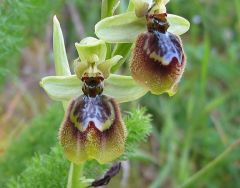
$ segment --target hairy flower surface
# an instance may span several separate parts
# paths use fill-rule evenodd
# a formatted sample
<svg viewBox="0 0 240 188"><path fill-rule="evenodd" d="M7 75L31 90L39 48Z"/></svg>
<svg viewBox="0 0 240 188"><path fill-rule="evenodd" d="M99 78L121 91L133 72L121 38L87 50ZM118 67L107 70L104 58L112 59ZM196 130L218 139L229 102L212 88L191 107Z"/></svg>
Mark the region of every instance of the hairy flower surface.
<svg viewBox="0 0 240 188"><path fill-rule="evenodd" d="M176 90L176 86L180 79L183 73L185 66L185 56L182 45L180 37L167 31L169 26L166 18L167 14L151 14L147 16L147 23L148 31L142 33L138 35L132 54L130 68L133 78L141 84L147 88L154 94L161 94L167 91L171 95L175 94Z"/></svg>
<svg viewBox="0 0 240 188"><path fill-rule="evenodd" d="M64 149L65 154L68 159L73 162L77 164L84 162L86 160L96 159L100 163L105 163L110 162L118 158L122 154L124 150L124 146L126 135L126 129L121 117L120 111L118 105L114 99L107 97L103 95L92 98L83 95L75 99L70 102L69 107L64 120L61 126L59 134L60 142Z"/></svg>
<svg viewBox="0 0 240 188"><path fill-rule="evenodd" d="M65 118L61 126L59 134L60 142L64 149L65 154L68 159L74 163L79 164L87 160L95 159L100 163L105 163L110 162L116 159L124 152L124 148L126 136L126 129L122 119L119 107L113 98L102 95L103 89L103 76L99 73L93 77L89 77L90 74L86 74L81 78L84 84L82 89L84 94L74 99L70 102L68 110L66 112Z"/></svg>

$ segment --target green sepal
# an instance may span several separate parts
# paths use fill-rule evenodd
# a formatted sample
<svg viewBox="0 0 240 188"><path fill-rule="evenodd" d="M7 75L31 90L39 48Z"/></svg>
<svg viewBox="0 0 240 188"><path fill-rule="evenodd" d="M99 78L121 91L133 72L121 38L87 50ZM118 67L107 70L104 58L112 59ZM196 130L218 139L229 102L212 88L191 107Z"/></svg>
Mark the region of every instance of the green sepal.
<svg viewBox="0 0 240 188"><path fill-rule="evenodd" d="M114 98L120 103L122 103L131 101L136 100L140 98L145 95L148 91L147 90L136 83L131 76L124 76L111 74L108 79L106 79L104 83L105 85L103 94ZM59 101L68 101L72 99L72 98L83 94L81 89L82 85L82 82L78 79L76 75L72 75L70 76L51 76L45 77L41 80L40 84L49 96L53 99Z"/></svg>
<svg viewBox="0 0 240 188"><path fill-rule="evenodd" d="M71 74L67 57L65 47L64 40L60 24L56 16L54 16L53 21L53 45L54 59L55 65L56 75L71 75Z"/></svg>
<svg viewBox="0 0 240 188"><path fill-rule="evenodd" d="M137 83L135 81L131 76L126 76L111 74L109 78L105 81L105 85L103 93L114 98L120 103L128 102L136 100L140 98L145 95L148 91L147 89L141 86Z"/></svg>
<svg viewBox="0 0 240 188"><path fill-rule="evenodd" d="M135 12L131 11L133 12L129 12L106 18L102 20L95 25L95 32L98 37L99 38L109 43L130 43L134 42L139 33L147 31L146 23L146 19L144 17L140 18L136 17ZM168 14L167 19L170 25L168 31L174 34L179 35L183 34L188 31L190 27L190 23L185 19L179 16L171 14Z"/></svg>
<svg viewBox="0 0 240 188"><path fill-rule="evenodd" d="M136 17L134 12L126 12L128 13L121 14L103 19L95 25L95 34L101 39L109 43L133 43L138 34L145 31L146 29L146 24L144 19L142 18L138 18Z"/></svg>
<svg viewBox="0 0 240 188"><path fill-rule="evenodd" d="M85 61L89 63L96 63L104 61L106 59L107 49L105 42L92 37L86 37L88 38L84 38L80 43L75 43L79 57L81 61Z"/></svg>

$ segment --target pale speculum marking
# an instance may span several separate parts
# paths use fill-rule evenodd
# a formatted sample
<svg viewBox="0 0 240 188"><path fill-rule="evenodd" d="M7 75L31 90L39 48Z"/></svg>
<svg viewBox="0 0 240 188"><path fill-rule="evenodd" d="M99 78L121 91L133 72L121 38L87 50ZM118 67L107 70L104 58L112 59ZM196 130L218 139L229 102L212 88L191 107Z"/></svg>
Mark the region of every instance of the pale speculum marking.
<svg viewBox="0 0 240 188"><path fill-rule="evenodd" d="M77 108L79 107L75 106L76 110L72 116L73 121L76 127L81 131L85 131L89 125L90 124L94 125L98 130L103 131L109 128L113 123L115 116L114 109L111 103L107 101L106 100L104 105L102 95L99 95L95 97L91 97L85 96L83 98L83 102L84 104L82 108ZM104 108L109 108L110 114L108 114L107 109Z"/></svg>
<svg viewBox="0 0 240 188"><path fill-rule="evenodd" d="M152 32L154 39L153 41L149 36L145 41L145 43L143 48L149 57L155 61L159 62L163 65L167 66L168 65L172 62L175 57L177 61L181 66L182 60L182 50L180 46L180 43L173 34L169 33L170 32L163 33L156 31L154 31Z"/></svg>

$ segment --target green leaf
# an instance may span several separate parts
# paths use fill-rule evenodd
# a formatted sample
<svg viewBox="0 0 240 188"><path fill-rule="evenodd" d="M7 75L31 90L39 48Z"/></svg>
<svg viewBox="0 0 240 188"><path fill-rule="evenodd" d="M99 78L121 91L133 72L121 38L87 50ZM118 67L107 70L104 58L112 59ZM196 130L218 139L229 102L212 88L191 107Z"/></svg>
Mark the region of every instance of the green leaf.
<svg viewBox="0 0 240 188"><path fill-rule="evenodd" d="M46 77L41 80L40 84L51 98L55 100L62 101L67 101L73 98L74 97L81 95L82 93L81 86L82 88L82 82L78 79L76 75L73 75L69 76L50 76ZM120 103L132 101L137 99L141 97L147 93L147 90L140 86L135 82L131 76L123 76L111 74L108 79L105 80L105 85L103 94L107 95L114 98Z"/></svg>
<svg viewBox="0 0 240 188"><path fill-rule="evenodd" d="M137 108L128 113L130 114L124 118L124 121L127 128L128 134L126 142L125 150L124 154L120 157L121 160L125 160L135 156L137 150L141 142L144 142L152 131L152 123L151 125L152 118L150 114L146 113L146 109L144 108Z"/></svg>
<svg viewBox="0 0 240 188"><path fill-rule="evenodd" d="M128 13L121 14L103 19L95 25L95 32L98 37L99 38L107 42L112 43L129 43L134 42L136 38L139 33L147 31L146 22L145 18L138 18L136 17L134 12L126 12ZM170 25L168 31L174 34L179 35L183 34L188 31L190 27L190 23L185 19L181 17L176 15L168 14L168 15L167 19Z"/></svg>
<svg viewBox="0 0 240 188"><path fill-rule="evenodd" d="M151 163L155 165L159 166L159 162L158 161L155 157L148 153L143 150L139 149L135 149L134 152L129 155L129 157L131 160L135 160L142 161L147 163Z"/></svg>
<svg viewBox="0 0 240 188"><path fill-rule="evenodd" d="M54 55L55 67L56 75L71 75L71 74L67 57L65 47L64 40L60 24L56 16L54 16L53 21L53 47Z"/></svg>
<svg viewBox="0 0 240 188"><path fill-rule="evenodd" d="M39 114L30 122L25 122L21 125L23 129L20 132L16 138L16 130L13 130L10 137L9 136L10 145L8 145L7 149L0 157L0 183L1 187L5 188L6 183L13 177L18 176L26 167L26 161L29 161L36 153L43 154L49 153L51 147L55 145L58 141L57 137L58 133L58 129L64 115L63 110L61 107L60 103L54 103L54 105L49 106L44 113Z"/></svg>
<svg viewBox="0 0 240 188"><path fill-rule="evenodd" d="M52 148L50 153L48 154L36 154L29 162L28 160L26 166L28 167L20 174L16 177L12 178L7 184L6 188L14 188L19 187L17 188L23 187L21 188L43 187L47 188L54 187L62 188L66 186L68 174L69 163L64 157L62 150L60 147L61 146L57 146Z"/></svg>
<svg viewBox="0 0 240 188"><path fill-rule="evenodd" d="M116 4L117 6L119 1L113 0L102 0L101 15L101 17L102 19L109 16L112 16L116 6Z"/></svg>

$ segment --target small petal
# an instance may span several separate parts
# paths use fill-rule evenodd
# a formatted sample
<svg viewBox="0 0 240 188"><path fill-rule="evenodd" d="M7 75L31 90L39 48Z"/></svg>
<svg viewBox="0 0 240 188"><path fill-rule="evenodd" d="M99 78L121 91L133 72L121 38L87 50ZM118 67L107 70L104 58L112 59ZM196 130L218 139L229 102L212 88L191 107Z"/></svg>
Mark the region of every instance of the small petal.
<svg viewBox="0 0 240 188"><path fill-rule="evenodd" d="M145 17L141 18L139 18L135 16L135 12L126 12L128 13L121 14L103 19L95 25L95 32L98 37L99 38L107 42L112 43L130 43L135 41L138 34L139 34L147 30ZM168 30L169 32L174 34L179 35L186 33L189 29L190 27L190 23L185 19L179 16L168 14L167 19L170 26Z"/></svg>
<svg viewBox="0 0 240 188"><path fill-rule="evenodd" d="M86 61L80 61L79 58L75 60L74 61L74 62L73 66L74 64L73 68L74 66L74 71L78 78L81 79L82 77L82 76L89 67L90 66L88 62Z"/></svg>
<svg viewBox="0 0 240 188"><path fill-rule="evenodd" d="M77 164L79 164L87 160L95 159L101 164L110 162L118 158L124 151L124 147L126 136L126 128L121 117L120 110L117 103L111 98L109 98L103 95L101 95L94 98L83 96L78 97L70 102L68 111L66 113L65 118L62 124L59 132L59 136L60 142L64 149L65 156L71 161Z"/></svg>
<svg viewBox="0 0 240 188"><path fill-rule="evenodd" d="M46 92L52 99L60 101L68 101L77 96L81 95L82 93L82 82L78 79L76 75L71 75L73 76L51 76L45 77L41 80L40 84ZM104 94L110 96L114 98L120 103L136 100L144 95L149 91L144 88L140 86L135 82L131 76L123 76L111 74L108 79L105 80Z"/></svg>
<svg viewBox="0 0 240 188"><path fill-rule="evenodd" d="M117 64L122 58L122 56L118 55L117 55L113 57L112 58L107 60L104 62L99 64L97 67L101 72L106 80L109 76L111 71L111 68Z"/></svg>

